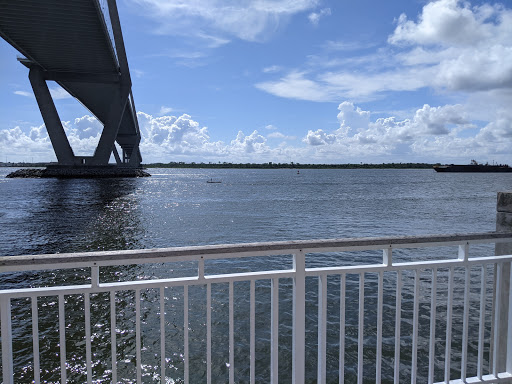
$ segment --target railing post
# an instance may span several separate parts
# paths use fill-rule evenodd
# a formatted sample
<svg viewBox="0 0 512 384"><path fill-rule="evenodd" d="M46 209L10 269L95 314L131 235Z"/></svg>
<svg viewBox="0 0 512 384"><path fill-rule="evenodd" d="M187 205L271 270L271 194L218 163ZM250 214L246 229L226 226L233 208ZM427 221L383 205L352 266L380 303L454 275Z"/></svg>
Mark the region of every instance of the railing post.
<svg viewBox="0 0 512 384"><path fill-rule="evenodd" d="M0 314L1 322L2 352L2 359L3 381L4 384L13 384L13 371L12 336L11 313L11 304L10 297L4 295L0 295Z"/></svg>
<svg viewBox="0 0 512 384"><path fill-rule="evenodd" d="M512 310L510 290L511 276L511 262L506 262L498 265L496 278L498 283L496 287L497 300L495 317L496 321L495 330L497 334L496 343L494 347L494 369L495 373L500 373L505 371L512 372L512 321L508 320L512 318L511 310ZM498 192L497 199L497 205L496 232L512 232L512 192ZM512 254L512 243L496 243L495 255L505 255Z"/></svg>
<svg viewBox="0 0 512 384"><path fill-rule="evenodd" d="M295 272L295 276L293 280L293 335L292 358L293 363L292 372L292 383L297 384L303 384L305 375L305 254L302 250L298 250L293 256L293 267Z"/></svg>

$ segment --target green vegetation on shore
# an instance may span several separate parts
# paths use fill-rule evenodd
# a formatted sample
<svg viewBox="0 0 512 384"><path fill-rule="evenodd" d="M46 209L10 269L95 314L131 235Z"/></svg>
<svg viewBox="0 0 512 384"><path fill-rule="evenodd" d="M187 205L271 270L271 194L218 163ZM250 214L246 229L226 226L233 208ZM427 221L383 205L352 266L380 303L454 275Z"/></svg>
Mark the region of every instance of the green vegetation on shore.
<svg viewBox="0 0 512 384"><path fill-rule="evenodd" d="M225 162L211 163L213 162L206 163L202 162L198 163L194 162L187 163L183 162L171 162L167 163L160 163L142 164L147 168L208 168L212 169L217 168L228 169L226 168L247 169L333 169L431 169L434 164L420 163L393 163L371 164L362 163L356 164L349 163L345 164L305 164L290 162L292 163L276 163L272 162L264 163L235 163Z"/></svg>

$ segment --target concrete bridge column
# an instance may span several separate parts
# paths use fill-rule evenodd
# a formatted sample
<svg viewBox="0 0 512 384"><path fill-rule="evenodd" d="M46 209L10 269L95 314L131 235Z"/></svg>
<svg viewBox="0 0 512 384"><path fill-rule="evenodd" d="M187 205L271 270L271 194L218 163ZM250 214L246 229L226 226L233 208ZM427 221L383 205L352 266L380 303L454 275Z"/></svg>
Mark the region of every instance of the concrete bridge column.
<svg viewBox="0 0 512 384"><path fill-rule="evenodd" d="M121 85L115 92L111 104L109 113L104 125L104 127L97 147L90 165L107 165L114 148L115 142L127 103L130 90L129 86L125 86Z"/></svg>
<svg viewBox="0 0 512 384"><path fill-rule="evenodd" d="M495 270L496 297L495 324L496 330L500 336L497 343L494 347L494 355L493 370L496 372L512 371L512 308L511 301L512 297L510 293L511 285L511 262L498 264ZM498 192L497 203L496 232L512 232L512 191L506 192ZM512 255L512 243L497 243L495 251L495 255Z"/></svg>
<svg viewBox="0 0 512 384"><path fill-rule="evenodd" d="M48 88L42 69L36 65L30 66L29 79L35 95L42 116L59 164L66 165L73 165L75 161L75 157L64 130L59 116Z"/></svg>

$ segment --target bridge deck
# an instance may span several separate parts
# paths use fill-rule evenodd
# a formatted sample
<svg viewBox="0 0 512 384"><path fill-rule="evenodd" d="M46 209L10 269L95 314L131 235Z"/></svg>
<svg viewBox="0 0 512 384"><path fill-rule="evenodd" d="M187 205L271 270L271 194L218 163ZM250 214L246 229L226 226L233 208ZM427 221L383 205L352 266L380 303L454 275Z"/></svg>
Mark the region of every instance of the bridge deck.
<svg viewBox="0 0 512 384"><path fill-rule="evenodd" d="M75 0L71 2L66 0L0 0L0 35L29 60L21 60L23 64L28 66L34 63L43 69L47 80L54 80L83 105L105 125L112 102L115 98L121 79L121 68L114 44L109 34L110 19L108 15L108 9L102 9L98 0ZM133 102L130 98L122 118L116 140L129 154L140 138Z"/></svg>

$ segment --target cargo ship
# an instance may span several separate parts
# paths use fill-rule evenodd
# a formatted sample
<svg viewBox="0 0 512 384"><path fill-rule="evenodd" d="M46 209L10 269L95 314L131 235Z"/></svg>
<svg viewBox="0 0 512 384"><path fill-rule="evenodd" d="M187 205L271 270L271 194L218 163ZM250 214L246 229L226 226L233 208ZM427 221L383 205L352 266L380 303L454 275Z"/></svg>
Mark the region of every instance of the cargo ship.
<svg viewBox="0 0 512 384"><path fill-rule="evenodd" d="M512 168L505 164L497 164L493 165L485 164L480 164L474 160L472 160L470 165L453 165L455 164L447 165L434 165L434 170L437 172L480 172L484 173L491 172L512 172Z"/></svg>

